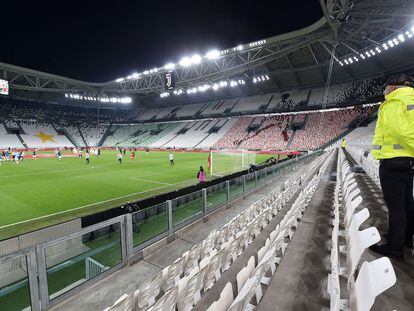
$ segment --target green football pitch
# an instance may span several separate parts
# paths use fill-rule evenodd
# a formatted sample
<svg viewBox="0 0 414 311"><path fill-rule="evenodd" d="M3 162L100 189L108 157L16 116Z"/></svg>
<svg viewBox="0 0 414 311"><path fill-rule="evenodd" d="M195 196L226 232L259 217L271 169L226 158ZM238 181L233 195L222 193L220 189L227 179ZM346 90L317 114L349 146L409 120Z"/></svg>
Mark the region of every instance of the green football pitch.
<svg viewBox="0 0 414 311"><path fill-rule="evenodd" d="M86 164L84 159L66 156L61 160L50 158L27 159L22 163L3 162L0 168L0 175L2 179L2 184L0 188L0 240L19 234L78 217L94 213L123 204L128 201L138 200L174 190L197 183L196 176L199 166L207 167L207 153L187 152L174 152L175 165L171 167L168 158L168 152L138 152L134 162L129 157L129 152L123 157L123 164L118 164L115 151L103 150L101 157L91 156L90 164ZM260 162L266 159L270 155L257 155L256 162ZM229 163L229 167L234 169L234 165Z"/></svg>

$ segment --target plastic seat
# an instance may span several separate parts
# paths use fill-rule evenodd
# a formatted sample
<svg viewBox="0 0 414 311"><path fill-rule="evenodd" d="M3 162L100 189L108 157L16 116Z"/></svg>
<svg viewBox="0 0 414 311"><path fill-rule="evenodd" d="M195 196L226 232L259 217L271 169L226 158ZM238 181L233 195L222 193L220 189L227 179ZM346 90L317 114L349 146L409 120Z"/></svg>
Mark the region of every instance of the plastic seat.
<svg viewBox="0 0 414 311"><path fill-rule="evenodd" d="M345 213L345 217L344 221L345 221L344 225L346 229L348 229L353 215L357 207L361 204L362 200L362 198L363 197L359 196L354 199L354 200L349 202L349 204L347 204Z"/></svg>
<svg viewBox="0 0 414 311"><path fill-rule="evenodd" d="M206 257L206 262L201 262L200 265L200 269L206 267L205 273L204 286L204 291L206 291L211 288L214 284L216 282L220 279L221 275L221 270L223 261L223 257L225 253L225 249L221 249L221 250L210 257L207 259Z"/></svg>
<svg viewBox="0 0 414 311"><path fill-rule="evenodd" d="M124 294L110 307L107 308L103 311L131 311L132 309L133 294Z"/></svg>
<svg viewBox="0 0 414 311"><path fill-rule="evenodd" d="M185 264L184 267L184 271L187 275L193 268L198 267L198 263L201 257L201 245L196 245L193 247L188 251L183 254Z"/></svg>
<svg viewBox="0 0 414 311"><path fill-rule="evenodd" d="M201 290L203 290L204 285L204 281L206 268L200 269L196 268L187 276L180 280L178 284L177 303L177 309L180 311L187 311L191 310L196 303L201 299Z"/></svg>
<svg viewBox="0 0 414 311"><path fill-rule="evenodd" d="M140 310L145 310L151 306L155 303L156 298L160 293L162 277L162 272L155 275L141 285L134 293L135 310L139 311Z"/></svg>
<svg viewBox="0 0 414 311"><path fill-rule="evenodd" d="M362 265L353 289L350 294L350 302L351 310L362 311L370 310L375 301L376 297L392 286L396 283L396 276L392 265L390 261L387 257L383 257L370 262L364 262Z"/></svg>
<svg viewBox="0 0 414 311"><path fill-rule="evenodd" d="M164 291L165 292L166 292L170 289L175 286L180 279L180 278L183 274L184 270L184 260L182 257L177 259L174 263L167 267L163 269L163 276L162 287Z"/></svg>
<svg viewBox="0 0 414 311"><path fill-rule="evenodd" d="M255 295L256 293L257 287L260 285L258 277L253 277L249 279L248 279L245 284L239 292L235 299L229 308L228 311L237 311L254 310L255 308L250 302Z"/></svg>
<svg viewBox="0 0 414 311"><path fill-rule="evenodd" d="M237 290L239 293L246 282L251 276L255 268L255 260L254 256L251 256L246 266L242 268L239 272L236 277L237 283Z"/></svg>
<svg viewBox="0 0 414 311"><path fill-rule="evenodd" d="M349 236L350 246L348 250L347 259L347 265L348 279L347 286L348 284L348 289L352 286L354 278L353 277L357 266L361 258L362 253L370 246L380 241L381 239L380 235L376 227L371 227L361 231L354 230L356 231L349 232Z"/></svg>
<svg viewBox="0 0 414 311"><path fill-rule="evenodd" d="M230 282L226 284L226 285L220 294L220 296L219 300L213 303L207 310L208 311L227 311L233 302L234 300L233 293L233 289L231 284Z"/></svg>
<svg viewBox="0 0 414 311"><path fill-rule="evenodd" d="M175 311L176 307L178 288L179 287L174 287L163 295L155 304L154 306L147 310L150 311Z"/></svg>

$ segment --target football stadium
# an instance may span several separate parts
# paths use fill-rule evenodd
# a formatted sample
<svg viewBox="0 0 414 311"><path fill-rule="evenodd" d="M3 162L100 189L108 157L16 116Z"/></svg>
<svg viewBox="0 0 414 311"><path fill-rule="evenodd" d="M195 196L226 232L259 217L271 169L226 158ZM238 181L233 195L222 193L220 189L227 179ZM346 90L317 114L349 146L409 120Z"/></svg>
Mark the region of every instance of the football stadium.
<svg viewBox="0 0 414 311"><path fill-rule="evenodd" d="M45 31L45 38L27 38L0 56L0 311L89 310L122 311L167 310L171 311L314 310L414 310L414 203L413 199L414 141L414 2L410 0L308 0L296 17L290 14L303 4L281 4L277 11L269 3L250 3L254 8L243 7L242 3L223 4L222 10L210 11L214 1L206 3L206 11L177 4L176 10L163 3L125 5L123 12L97 27L102 13L91 14L83 25L79 16L99 7L104 3L73 13L71 24L63 12L52 12L55 30ZM135 32L147 34L148 42L142 37L118 54L118 42ZM105 48L92 52L85 40L92 32L95 42L105 40ZM50 40L57 50L39 46L37 52L23 47ZM143 16L150 5L159 7L159 17ZM183 52L170 46L172 41L180 40L189 47ZM26 26L38 14L27 7ZM173 11L175 20L166 30L165 20ZM67 45L51 40L62 32ZM37 18L48 17L53 8L47 8ZM9 29L6 38L22 33ZM189 19L183 18L187 11L194 15ZM186 29L193 37L179 34ZM212 29L200 27L204 23L212 25ZM132 28L119 30L126 23Z"/></svg>

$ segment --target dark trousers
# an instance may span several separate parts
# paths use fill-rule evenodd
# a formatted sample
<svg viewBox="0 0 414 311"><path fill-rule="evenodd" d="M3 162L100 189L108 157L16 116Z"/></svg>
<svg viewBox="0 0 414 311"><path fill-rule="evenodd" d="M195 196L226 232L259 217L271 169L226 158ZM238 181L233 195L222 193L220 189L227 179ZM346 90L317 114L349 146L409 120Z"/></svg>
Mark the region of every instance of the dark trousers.
<svg viewBox="0 0 414 311"><path fill-rule="evenodd" d="M389 225L387 241L388 246L393 250L402 251L405 242L412 242L414 231L414 211L413 188L413 172L412 167L413 159L407 158L395 158L391 159L381 160L379 170L380 181L383 193L384 200L386 204L389 214L388 221Z"/></svg>

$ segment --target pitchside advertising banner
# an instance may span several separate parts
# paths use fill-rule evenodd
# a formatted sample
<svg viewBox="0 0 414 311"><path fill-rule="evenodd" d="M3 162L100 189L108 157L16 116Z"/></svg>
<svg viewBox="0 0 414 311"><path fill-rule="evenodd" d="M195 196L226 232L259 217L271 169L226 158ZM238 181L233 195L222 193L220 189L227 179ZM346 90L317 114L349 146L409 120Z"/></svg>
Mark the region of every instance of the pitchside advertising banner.
<svg viewBox="0 0 414 311"><path fill-rule="evenodd" d="M8 81L0 79L0 94L3 95L9 95L9 85Z"/></svg>

